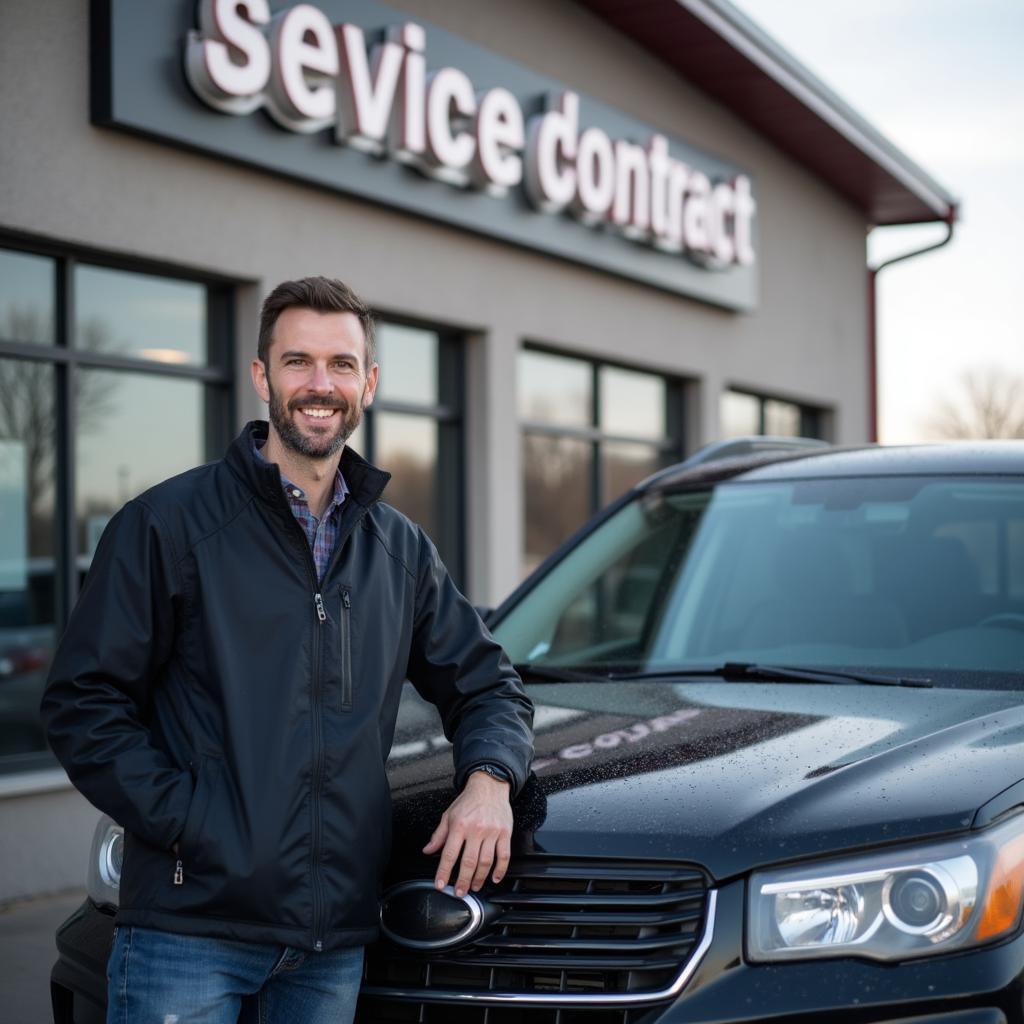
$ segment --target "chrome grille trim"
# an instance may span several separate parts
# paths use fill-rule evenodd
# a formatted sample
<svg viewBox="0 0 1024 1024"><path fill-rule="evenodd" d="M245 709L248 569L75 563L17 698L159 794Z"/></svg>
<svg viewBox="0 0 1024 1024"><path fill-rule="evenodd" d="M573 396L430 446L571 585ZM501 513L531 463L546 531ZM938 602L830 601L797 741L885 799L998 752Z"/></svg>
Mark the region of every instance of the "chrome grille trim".
<svg viewBox="0 0 1024 1024"><path fill-rule="evenodd" d="M533 994L487 991L483 992L465 992L432 988L413 991L407 989L379 986L364 986L361 994L366 997L416 1002L486 1005L517 1005L614 1008L647 1005L671 999L680 994L700 965L713 940L718 891L712 888L706 891L706 920L701 938L672 984L662 990L627 993L543 993Z"/></svg>

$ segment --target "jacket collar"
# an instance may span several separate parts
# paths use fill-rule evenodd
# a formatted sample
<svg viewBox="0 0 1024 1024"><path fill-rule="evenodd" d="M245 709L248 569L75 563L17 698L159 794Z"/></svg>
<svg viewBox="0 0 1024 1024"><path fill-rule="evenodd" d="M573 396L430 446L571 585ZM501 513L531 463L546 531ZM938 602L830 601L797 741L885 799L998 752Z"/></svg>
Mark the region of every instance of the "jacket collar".
<svg viewBox="0 0 1024 1024"><path fill-rule="evenodd" d="M234 473L241 478L250 489L264 500L276 506L283 502L281 478L277 465L257 458L252 451L254 439L267 439L269 428L267 421L256 420L248 423L228 449L225 460ZM340 468L349 489L349 497L361 506L368 507L379 499L391 475L373 466L346 445L342 454Z"/></svg>

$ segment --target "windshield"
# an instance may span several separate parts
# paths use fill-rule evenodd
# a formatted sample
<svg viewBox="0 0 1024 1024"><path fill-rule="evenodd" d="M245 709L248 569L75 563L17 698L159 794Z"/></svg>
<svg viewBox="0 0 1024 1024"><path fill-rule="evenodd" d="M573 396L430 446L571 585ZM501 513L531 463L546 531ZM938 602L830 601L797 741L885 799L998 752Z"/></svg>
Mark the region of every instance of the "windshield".
<svg viewBox="0 0 1024 1024"><path fill-rule="evenodd" d="M762 483L731 482L710 489L644 495L624 507L585 539L504 615L493 631L516 663L654 671L748 662L793 666L869 669L934 677L937 685L1024 687L1024 483L982 478L887 477Z"/></svg>

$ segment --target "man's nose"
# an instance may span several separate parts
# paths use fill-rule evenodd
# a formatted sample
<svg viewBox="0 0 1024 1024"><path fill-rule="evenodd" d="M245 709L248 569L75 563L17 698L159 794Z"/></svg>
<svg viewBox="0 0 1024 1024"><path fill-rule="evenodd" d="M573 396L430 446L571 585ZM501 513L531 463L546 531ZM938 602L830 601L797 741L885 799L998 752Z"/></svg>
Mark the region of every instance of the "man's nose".
<svg viewBox="0 0 1024 1024"><path fill-rule="evenodd" d="M312 371L312 376L309 382L311 389L319 393L328 392L333 390L333 381L328 371L327 363L314 363Z"/></svg>

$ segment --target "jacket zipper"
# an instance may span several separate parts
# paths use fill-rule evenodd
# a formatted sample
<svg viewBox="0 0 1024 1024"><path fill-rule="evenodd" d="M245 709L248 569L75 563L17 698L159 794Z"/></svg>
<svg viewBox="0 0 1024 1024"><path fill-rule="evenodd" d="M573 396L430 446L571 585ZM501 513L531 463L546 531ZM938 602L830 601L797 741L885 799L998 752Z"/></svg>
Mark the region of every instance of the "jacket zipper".
<svg viewBox="0 0 1024 1024"><path fill-rule="evenodd" d="M173 885L180 886L184 884L183 861L180 857L177 858L173 877ZM188 763L188 767L193 779L193 787L195 788L198 782L198 773L195 768L194 761L190 760Z"/></svg>
<svg viewBox="0 0 1024 1024"><path fill-rule="evenodd" d="M351 629L350 616L351 602L349 590L343 590L342 595L342 606L340 618L340 624L342 657L341 674L342 678L341 699L342 710L348 711L352 709L353 692L351 665Z"/></svg>
<svg viewBox="0 0 1024 1024"><path fill-rule="evenodd" d="M312 717L313 721L313 826L311 864L313 907L313 946L315 951L322 951L321 923L323 898L319 866L321 854L321 792L323 781L323 726L320 700L320 628L314 628L313 647ZM294 533L300 540L313 588L314 605L317 617L317 627L322 627L327 620L315 561L306 536L282 496L281 501ZM337 536L333 553L323 579L328 578L342 547L368 509L364 507L351 525Z"/></svg>
<svg viewBox="0 0 1024 1024"><path fill-rule="evenodd" d="M314 637L312 698L314 774L313 785L313 826L312 849L313 909L313 944L316 951L322 951L323 943L320 933L320 920L322 913L322 898L320 870L321 844L321 791L323 780L323 756L322 715L320 707L320 628L314 628ZM322 627L327 618L321 593L317 590L314 594L314 602L319 627Z"/></svg>

